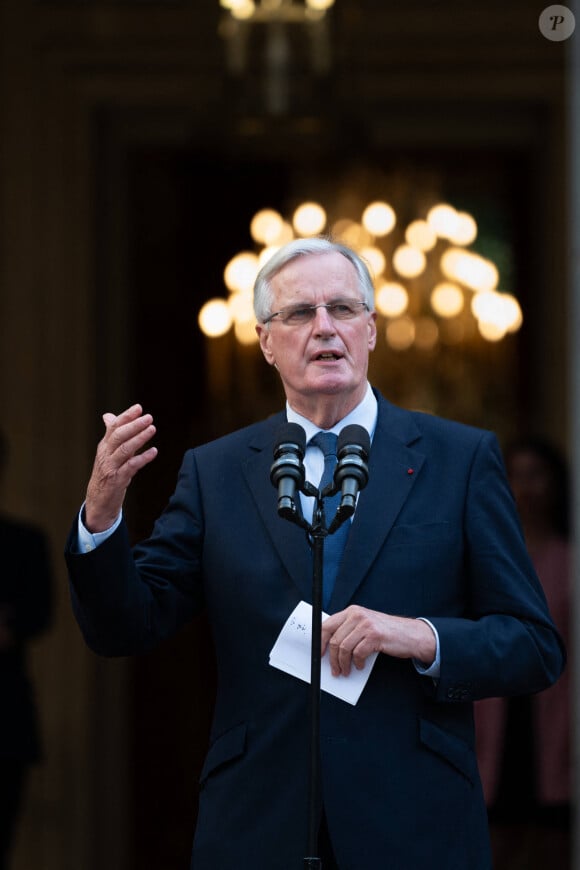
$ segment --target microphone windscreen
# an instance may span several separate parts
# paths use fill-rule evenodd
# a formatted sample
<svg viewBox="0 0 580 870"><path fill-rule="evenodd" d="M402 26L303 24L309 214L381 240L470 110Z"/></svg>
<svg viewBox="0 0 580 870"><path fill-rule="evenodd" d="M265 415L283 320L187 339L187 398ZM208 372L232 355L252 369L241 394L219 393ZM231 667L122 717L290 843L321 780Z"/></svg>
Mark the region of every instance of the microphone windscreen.
<svg viewBox="0 0 580 870"><path fill-rule="evenodd" d="M337 456L345 448L351 445L359 446L368 456L371 446L369 432L362 426L355 424L351 424L342 429L338 436L337 445Z"/></svg>
<svg viewBox="0 0 580 870"><path fill-rule="evenodd" d="M277 452L283 445L288 444L296 445L296 446L303 457L306 447L306 433L302 426L296 423L291 422L287 422L280 427L278 431L275 443L274 451Z"/></svg>

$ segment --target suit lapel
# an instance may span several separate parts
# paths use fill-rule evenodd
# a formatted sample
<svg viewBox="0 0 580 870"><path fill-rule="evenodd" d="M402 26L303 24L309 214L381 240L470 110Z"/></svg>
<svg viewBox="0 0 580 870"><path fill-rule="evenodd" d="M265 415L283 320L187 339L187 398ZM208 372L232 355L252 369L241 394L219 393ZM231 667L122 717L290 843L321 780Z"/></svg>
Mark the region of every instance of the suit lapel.
<svg viewBox="0 0 580 870"><path fill-rule="evenodd" d="M416 448L421 434L412 416L406 411L391 404L379 396L379 413L369 461L369 482L360 495L339 574L336 581L329 610L335 612L347 606L370 570L402 507L415 485L426 457ZM273 459L273 449L278 429L286 419L283 412L267 420L262 427L255 431L249 444L249 455L241 465L247 485L270 540L277 551L288 574L298 588L303 599L310 602L312 589L312 553L303 529L278 516L276 492L270 480L270 469Z"/></svg>
<svg viewBox="0 0 580 870"><path fill-rule="evenodd" d="M420 439L420 431L409 413L392 405L379 396L379 413L369 461L369 480L367 486L360 494L339 574L337 578L330 605L331 612L336 612L346 607L369 571L378 553L390 531L403 505L415 485L425 458L412 444Z"/></svg>
<svg viewBox="0 0 580 870"><path fill-rule="evenodd" d="M277 551L288 574L299 589L302 598L307 601L311 601L312 593L312 573L313 569L311 550L308 544L305 530L287 520L280 518L277 512L277 493L270 480L270 468L273 461L273 449L278 428L286 421L285 413L280 413L266 421L264 427L258 430L250 444L250 456L243 462L242 469L250 492L270 540Z"/></svg>

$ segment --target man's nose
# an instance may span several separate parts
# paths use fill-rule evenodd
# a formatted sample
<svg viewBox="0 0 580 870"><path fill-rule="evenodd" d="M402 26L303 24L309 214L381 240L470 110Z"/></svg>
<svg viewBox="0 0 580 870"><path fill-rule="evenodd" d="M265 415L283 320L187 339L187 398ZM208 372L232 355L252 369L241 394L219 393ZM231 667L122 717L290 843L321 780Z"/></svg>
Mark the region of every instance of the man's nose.
<svg viewBox="0 0 580 870"><path fill-rule="evenodd" d="M316 308L314 315L314 319L313 323L314 331L318 334L333 334L335 331L335 324L327 308L321 305L322 306Z"/></svg>

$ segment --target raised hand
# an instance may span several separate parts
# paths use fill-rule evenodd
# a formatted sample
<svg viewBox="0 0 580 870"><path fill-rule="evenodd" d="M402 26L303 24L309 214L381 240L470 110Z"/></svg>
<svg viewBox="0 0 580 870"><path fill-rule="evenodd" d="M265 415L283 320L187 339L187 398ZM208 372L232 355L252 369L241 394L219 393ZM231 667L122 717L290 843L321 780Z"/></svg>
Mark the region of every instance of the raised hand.
<svg viewBox="0 0 580 870"><path fill-rule="evenodd" d="M104 413L103 418L106 428L105 434L98 446L93 467L86 494L85 517L85 524L88 530L93 533L103 531L111 527L120 513L128 486L137 472L157 456L157 447L144 448L156 432L152 416L143 412L141 405L136 404L116 416L111 413Z"/></svg>

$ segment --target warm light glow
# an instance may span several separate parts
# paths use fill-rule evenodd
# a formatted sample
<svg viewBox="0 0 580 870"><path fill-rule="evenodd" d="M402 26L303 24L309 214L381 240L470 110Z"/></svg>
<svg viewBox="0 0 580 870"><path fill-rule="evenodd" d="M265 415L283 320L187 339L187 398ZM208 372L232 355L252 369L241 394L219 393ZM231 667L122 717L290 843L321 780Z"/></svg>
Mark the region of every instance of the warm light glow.
<svg viewBox="0 0 580 870"><path fill-rule="evenodd" d="M282 216L276 211L272 209L262 209L255 214L250 224L250 232L254 240L261 244L268 245L276 243L282 231L284 223Z"/></svg>
<svg viewBox="0 0 580 870"><path fill-rule="evenodd" d="M364 227L374 236L382 237L389 234L393 229L396 223L396 217L395 212L391 206L385 202L381 202L377 201L370 204L366 207L362 215L362 222Z"/></svg>
<svg viewBox="0 0 580 870"><path fill-rule="evenodd" d="M293 240L294 236L293 229L289 221L283 221L278 237L272 241L278 246L281 246Z"/></svg>
<svg viewBox="0 0 580 870"><path fill-rule="evenodd" d="M395 350L405 350L412 346L415 338L415 325L412 319L408 315L388 322L386 329L386 338L389 345Z"/></svg>
<svg viewBox="0 0 580 870"><path fill-rule="evenodd" d="M485 321L478 321L478 330L484 339L491 342L496 342L502 339L505 335L506 330L500 325L496 323Z"/></svg>
<svg viewBox="0 0 580 870"><path fill-rule="evenodd" d="M517 299L510 294L504 294L504 308L507 327L507 331L511 333L518 331L523 323L523 315Z"/></svg>
<svg viewBox="0 0 580 870"><path fill-rule="evenodd" d="M515 332L520 328L522 321L521 308L513 295L494 292L476 294L472 299L471 308L474 315L477 319L480 329L483 323L486 328L495 327L504 334L508 331Z"/></svg>
<svg viewBox="0 0 580 870"><path fill-rule="evenodd" d="M441 257L441 269L446 276L463 284L476 292L486 292L496 289L499 279L499 274L495 264L475 253L458 248L449 248Z"/></svg>
<svg viewBox="0 0 580 870"><path fill-rule="evenodd" d="M497 300L499 294L491 292L483 292L474 295L471 302L471 308L472 312L477 319L493 320L498 310L498 305Z"/></svg>
<svg viewBox="0 0 580 870"><path fill-rule="evenodd" d="M258 259L257 255L251 252L241 252L230 260L224 271L224 281L229 290L233 292L242 292L252 289L254 284L258 269Z"/></svg>
<svg viewBox="0 0 580 870"><path fill-rule="evenodd" d="M386 317L397 317L405 312L408 306L409 299L407 291L403 285L393 282L385 282L377 288L375 299L375 306L378 312Z"/></svg>
<svg viewBox="0 0 580 870"><path fill-rule="evenodd" d="M439 203L430 209L426 220L416 219L399 229L393 242L383 242L380 238L392 232L398 222L395 211L386 201L376 199L362 210L361 222L343 216L336 219L319 202L307 201L298 206L291 218L272 208L263 208L256 212L250 222L250 232L257 251L242 251L232 258L224 270L224 281L230 291L229 300L212 300L204 306L199 316L200 326L206 335L221 335L233 325L237 339L245 345L256 342L252 292L258 271L282 245L297 237L308 238L324 232L355 250L367 264L376 286L375 302L378 315L388 320L385 336L390 346L399 350L414 346L419 350L431 350L437 343L453 345L477 338L477 328L488 341L498 341L508 333L517 331L522 325L522 311L515 296L497 291L500 276L496 264L467 247L477 238L476 220L465 211L461 212L448 203ZM259 12L273 12L291 3L287 0L259 0ZM309 0L309 12L321 16L332 4L332 0ZM344 198L346 214L352 213L357 191L349 190ZM242 9L247 0L220 0L224 8ZM472 291L470 308L466 299L468 290ZM333 221L326 230L329 215ZM384 280L392 276L399 280Z"/></svg>
<svg viewBox="0 0 580 870"><path fill-rule="evenodd" d="M259 11L261 16L265 14L275 20L284 6L292 6L291 0L261 0L257 4L252 0L219 0L220 6L225 9L229 10L233 17L240 19L252 18ZM334 5L335 0L306 0L302 12L307 20L315 15L320 18ZM295 11L300 12L301 8L297 6Z"/></svg>
<svg viewBox="0 0 580 870"><path fill-rule="evenodd" d="M233 0L230 10L233 17L239 20L246 20L251 18L254 14L256 10L255 3L251 0L242 0L242 2L237 2L237 0Z"/></svg>
<svg viewBox="0 0 580 870"><path fill-rule="evenodd" d="M464 306L464 298L461 289L455 284L447 282L440 282L432 291L430 300L433 310L440 316L446 318L453 317L460 313Z"/></svg>
<svg viewBox="0 0 580 870"><path fill-rule="evenodd" d="M210 300L204 304L199 313L198 317L198 321L200 328L205 335L209 337L217 337L225 334L230 328L232 324L232 317L226 301L222 299L216 298Z"/></svg>
<svg viewBox="0 0 580 870"><path fill-rule="evenodd" d="M326 212L320 205L314 202L307 202L300 205L294 213L292 223L294 228L298 235L307 237L316 235L322 231L326 223Z"/></svg>
<svg viewBox="0 0 580 870"><path fill-rule="evenodd" d="M278 249L279 251L279 245L273 245L262 249L259 255L258 260L258 265L259 269L275 254Z"/></svg>
<svg viewBox="0 0 580 870"><path fill-rule="evenodd" d="M466 212L458 212L456 216L456 224L452 234L449 235L449 239L453 244L466 246L474 242L477 236L477 226L476 222L472 216Z"/></svg>
<svg viewBox="0 0 580 870"><path fill-rule="evenodd" d="M233 319L236 323L249 322L255 322L255 317L253 307L253 293L246 291L232 294L227 302L228 307L231 313Z"/></svg>
<svg viewBox="0 0 580 870"><path fill-rule="evenodd" d="M348 230L354 223L351 219L344 218L340 218L334 222L331 228L332 236L336 239L341 241L345 241L345 234Z"/></svg>
<svg viewBox="0 0 580 870"><path fill-rule="evenodd" d="M393 255L393 265L397 272L404 277L416 277L424 271L426 264L426 258L422 251L407 245L401 245L395 251Z"/></svg>
<svg viewBox="0 0 580 870"><path fill-rule="evenodd" d="M457 212L453 207L447 204L441 203L431 208L427 216L427 222L431 228L439 237L449 239L456 230L458 222Z"/></svg>
<svg viewBox="0 0 580 870"><path fill-rule="evenodd" d="M363 224L347 219L340 219L333 225L332 230L334 236L345 244L357 250L373 243L373 237Z"/></svg>
<svg viewBox="0 0 580 870"><path fill-rule="evenodd" d="M405 234L405 239L409 245L422 251L430 251L437 244L437 235L427 222L422 220L415 220L408 225Z"/></svg>
<svg viewBox="0 0 580 870"><path fill-rule="evenodd" d="M379 277L385 270L386 266L386 259L382 251L377 246L371 246L367 247L363 247L359 252L360 256L364 259L369 266L372 274L375 278Z"/></svg>
<svg viewBox="0 0 580 870"><path fill-rule="evenodd" d="M258 336L255 329L255 321L244 321L234 323L234 331L236 339L243 345L251 345L258 342Z"/></svg>
<svg viewBox="0 0 580 870"><path fill-rule="evenodd" d="M326 11L334 5L335 0L306 0L306 5L311 9L319 11Z"/></svg>

